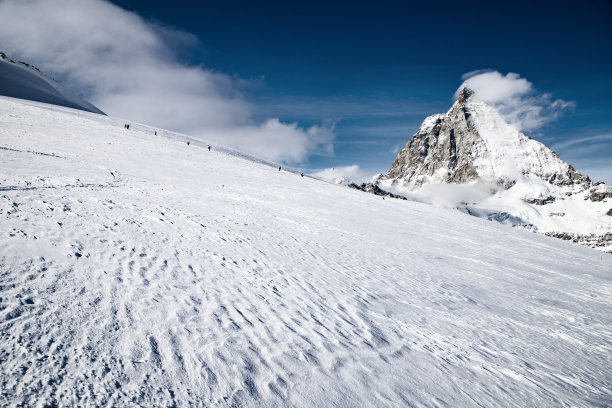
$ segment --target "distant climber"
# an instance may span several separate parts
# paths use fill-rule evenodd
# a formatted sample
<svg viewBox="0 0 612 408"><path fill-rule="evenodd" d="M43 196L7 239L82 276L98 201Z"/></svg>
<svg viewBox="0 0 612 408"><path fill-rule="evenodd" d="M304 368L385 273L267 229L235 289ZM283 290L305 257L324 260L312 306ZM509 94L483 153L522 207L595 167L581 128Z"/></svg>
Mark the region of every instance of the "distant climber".
<svg viewBox="0 0 612 408"><path fill-rule="evenodd" d="M304 173L302 171L301 176L302 177L304 177Z"/></svg>
<svg viewBox="0 0 612 408"><path fill-rule="evenodd" d="M155 136L157 136L157 132L155 130Z"/></svg>
<svg viewBox="0 0 612 408"><path fill-rule="evenodd" d="M190 144L189 140L188 142L187 140L187 146L191 145Z"/></svg>
<svg viewBox="0 0 612 408"><path fill-rule="evenodd" d="M281 166L279 166L278 170L281 171Z"/></svg>
<svg viewBox="0 0 612 408"><path fill-rule="evenodd" d="M211 151L211 147L209 144L208 149L210 151Z"/></svg>

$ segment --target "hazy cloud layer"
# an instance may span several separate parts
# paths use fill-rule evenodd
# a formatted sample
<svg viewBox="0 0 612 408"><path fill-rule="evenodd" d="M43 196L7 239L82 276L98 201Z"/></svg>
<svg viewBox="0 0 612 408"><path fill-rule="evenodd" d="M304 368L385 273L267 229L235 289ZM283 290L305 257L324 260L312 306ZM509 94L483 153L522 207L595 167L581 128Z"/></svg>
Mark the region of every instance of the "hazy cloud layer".
<svg viewBox="0 0 612 408"><path fill-rule="evenodd" d="M569 147L577 145L580 146L597 146L598 143L608 143L612 142L612 134L602 134L600 135L596 135L579 138L576 138L557 143L553 145L553 148L557 150L565 149Z"/></svg>
<svg viewBox="0 0 612 408"><path fill-rule="evenodd" d="M560 99L553 99L551 94L538 91L533 84L514 72L504 75L497 71L475 71L462 75L463 82L454 97L462 87L466 86L474 91L479 99L495 107L506 120L521 130L526 131L533 131L555 120L565 112L574 108L576 103Z"/></svg>
<svg viewBox="0 0 612 408"><path fill-rule="evenodd" d="M314 126L304 130L296 124L287 124L273 118L259 122L253 118L254 107L247 102L241 91L241 80L200 66L190 66L179 63L170 44L192 45L198 40L189 34L157 26L132 13L103 0L1 0L0 5L0 44L8 54L35 64L47 73L60 79L108 114L185 133L274 160L289 162L303 162L311 154L333 154L334 126Z"/></svg>
<svg viewBox="0 0 612 408"><path fill-rule="evenodd" d="M594 181L603 181L612 185L612 134L601 134L576 138L556 143L551 146L562 158L572 164L578 171L588 175Z"/></svg>
<svg viewBox="0 0 612 408"><path fill-rule="evenodd" d="M371 180L373 175L364 171L357 165L352 165L348 166L341 166L325 169L311 173L312 176L327 181L335 183L340 183L346 181L351 181L357 183L367 182Z"/></svg>

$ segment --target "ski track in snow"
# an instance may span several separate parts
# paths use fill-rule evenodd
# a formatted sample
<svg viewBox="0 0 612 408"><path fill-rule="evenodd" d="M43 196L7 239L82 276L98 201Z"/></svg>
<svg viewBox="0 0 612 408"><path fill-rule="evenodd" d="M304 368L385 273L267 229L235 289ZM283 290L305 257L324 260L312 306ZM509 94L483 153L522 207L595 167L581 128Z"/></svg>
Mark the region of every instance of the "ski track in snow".
<svg viewBox="0 0 612 408"><path fill-rule="evenodd" d="M119 120L0 97L0 406L175 406L608 406L612 404L612 330L611 283L612 257L590 249L423 204L380 198L273 168L194 141L188 148L183 137L135 124L127 131Z"/></svg>

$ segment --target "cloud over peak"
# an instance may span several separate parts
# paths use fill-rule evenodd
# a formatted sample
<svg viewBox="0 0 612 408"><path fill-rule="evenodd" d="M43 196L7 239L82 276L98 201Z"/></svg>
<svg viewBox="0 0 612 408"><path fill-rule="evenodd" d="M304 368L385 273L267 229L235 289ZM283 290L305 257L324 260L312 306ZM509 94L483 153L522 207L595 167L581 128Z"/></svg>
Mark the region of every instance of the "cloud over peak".
<svg viewBox="0 0 612 408"><path fill-rule="evenodd" d="M511 72L504 75L497 71L480 70L467 73L462 76L463 82L455 94L456 98L460 89L467 87L473 90L478 98L484 102L496 108L507 121L523 131L534 131L556 120L567 111L572 110L575 106L575 102L558 99L554 99L550 93L545 93L536 89L531 82L517 74Z"/></svg>
<svg viewBox="0 0 612 408"><path fill-rule="evenodd" d="M127 11L104 0L1 0L0 7L3 22L0 26L0 41L7 52L40 66L46 72L60 79L110 115L171 129L254 154L272 160L297 163L305 161L312 154L333 154L334 126L315 126L305 129L295 124L287 124L274 117L259 123L253 117L254 108L242 93L244 81L200 66L192 66L179 62L173 46L178 42L191 47L197 40L190 34L149 23L135 13Z"/></svg>

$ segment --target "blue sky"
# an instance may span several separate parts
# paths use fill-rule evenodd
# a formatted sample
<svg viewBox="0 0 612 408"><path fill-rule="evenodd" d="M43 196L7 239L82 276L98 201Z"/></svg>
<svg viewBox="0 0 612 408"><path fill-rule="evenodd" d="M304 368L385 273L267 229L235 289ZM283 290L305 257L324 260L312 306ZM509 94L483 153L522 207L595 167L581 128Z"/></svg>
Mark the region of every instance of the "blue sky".
<svg viewBox="0 0 612 408"><path fill-rule="evenodd" d="M195 34L201 43L183 57L192 62L203 61L207 66L245 78L264 78L261 88L253 91L250 96L260 104L263 116L275 113L284 120L304 123L331 120L335 123L334 157L311 157L309 165L316 167L357 164L369 170L382 170L390 165L398 145L404 145L426 115L447 111L463 73L484 69L518 73L544 92L577 103L574 110L532 134L549 145L563 143L570 139L612 134L612 3L608 1L523 1L501 2L482 1L374 2L281 2L181 2L181 7L169 7L165 1L120 0L115 3L149 18ZM602 149L587 142L579 145L585 152L578 155L562 151L558 153L581 163L583 154L612 161L612 140Z"/></svg>
<svg viewBox="0 0 612 408"><path fill-rule="evenodd" d="M141 60L154 65L156 57L188 72L195 66L202 72L196 86L181 83L174 88L191 88L221 103L200 109L213 112L203 123L235 147L262 153L266 145L279 147L270 157L307 170L358 164L364 173L384 172L426 116L447 111L464 74L479 70L495 70L504 75L514 72L533 84L529 90L550 103L558 100L570 103L574 109L565 109L526 133L554 148L560 156L593 178L612 182L612 16L612 2L602 0L485 2L471 1L384 2L345 2L159 1L115 0L116 9L99 0L63 1L63 10L74 8L76 18L86 24L90 14L109 23L96 31L109 30L105 45L93 44L109 55L103 64L108 67L116 54L117 64ZM110 68L95 81L59 66L57 41L43 49L55 48L55 54L35 53L34 41L9 39L9 51L40 65L78 90L104 110L116 116L148 121L146 113L134 110L136 96L119 100L129 85L118 86L114 94L99 84L119 77L109 77ZM33 31L53 19L54 13L45 8L46 0L32 0L28 6ZM182 121L166 121L158 125L198 133L196 112ZM132 49L151 47L152 52L128 54L120 49L135 38ZM168 103L179 105L180 94L173 89ZM76 58L98 67L94 59L73 52ZM81 39L67 35L58 40L73 44ZM5 15L14 0L0 2ZM294 141L298 148L283 145L283 140ZM189 90L184 100L197 97L197 93ZM151 118L155 121L163 110L161 105ZM66 26L65 22L52 28L55 32ZM269 141L262 134L277 132ZM37 7L43 20L35 21Z"/></svg>

